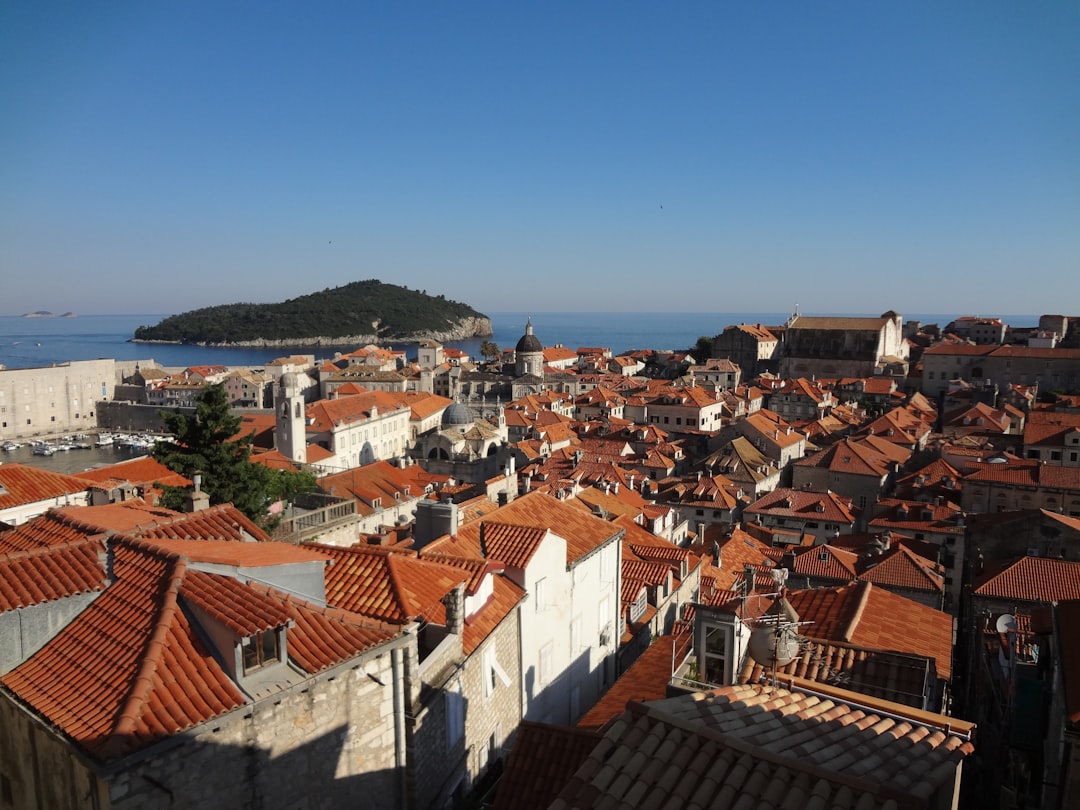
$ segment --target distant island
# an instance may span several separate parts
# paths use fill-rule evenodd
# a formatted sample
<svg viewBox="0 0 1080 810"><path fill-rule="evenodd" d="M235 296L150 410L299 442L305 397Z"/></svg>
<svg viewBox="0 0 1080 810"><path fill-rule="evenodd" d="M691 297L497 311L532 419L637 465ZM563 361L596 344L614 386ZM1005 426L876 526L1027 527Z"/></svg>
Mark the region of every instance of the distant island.
<svg viewBox="0 0 1080 810"><path fill-rule="evenodd" d="M19 317L28 318L71 318L78 317L72 312L67 312L60 315L57 315L49 311L35 311L33 312L25 313Z"/></svg>
<svg viewBox="0 0 1080 810"><path fill-rule="evenodd" d="M139 326L130 342L195 344L209 346L290 346L409 342L427 339L447 341L490 336L492 332L490 318L462 303L372 279L360 281L272 304L237 303L203 308L167 317L155 326Z"/></svg>

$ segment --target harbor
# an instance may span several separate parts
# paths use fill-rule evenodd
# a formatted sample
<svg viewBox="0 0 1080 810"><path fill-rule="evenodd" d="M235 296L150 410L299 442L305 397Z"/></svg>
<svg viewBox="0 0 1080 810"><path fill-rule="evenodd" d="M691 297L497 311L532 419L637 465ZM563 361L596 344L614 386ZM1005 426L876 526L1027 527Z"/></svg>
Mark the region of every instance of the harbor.
<svg viewBox="0 0 1080 810"><path fill-rule="evenodd" d="M72 474L151 454L155 441L164 437L148 434L103 432L99 433L65 435L22 441L4 442L0 447L0 464L19 463L58 473Z"/></svg>

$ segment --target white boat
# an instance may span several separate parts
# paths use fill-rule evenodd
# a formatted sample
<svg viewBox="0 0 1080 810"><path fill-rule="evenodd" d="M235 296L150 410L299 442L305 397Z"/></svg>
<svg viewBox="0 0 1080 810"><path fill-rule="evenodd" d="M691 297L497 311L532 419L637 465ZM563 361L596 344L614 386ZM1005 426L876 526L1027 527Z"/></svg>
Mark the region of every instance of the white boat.
<svg viewBox="0 0 1080 810"><path fill-rule="evenodd" d="M112 434L104 433L99 435L95 443L98 447L111 446L114 442L114 438Z"/></svg>
<svg viewBox="0 0 1080 810"><path fill-rule="evenodd" d="M9 452L13 452L17 450L23 446L23 445L9 440L4 442L2 446L2 450Z"/></svg>
<svg viewBox="0 0 1080 810"><path fill-rule="evenodd" d="M35 445L32 451L34 455L50 456L54 454L55 449L52 445L45 443Z"/></svg>

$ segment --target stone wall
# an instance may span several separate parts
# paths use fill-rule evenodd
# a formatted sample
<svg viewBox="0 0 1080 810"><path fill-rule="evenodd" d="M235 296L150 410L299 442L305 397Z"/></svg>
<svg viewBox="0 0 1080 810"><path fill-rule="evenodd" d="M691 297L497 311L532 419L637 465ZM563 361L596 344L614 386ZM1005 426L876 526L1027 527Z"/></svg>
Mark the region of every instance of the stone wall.
<svg viewBox="0 0 1080 810"><path fill-rule="evenodd" d="M378 652L333 668L107 766L92 765L70 743L21 710L7 693L0 697L0 810L35 807L63 810L82 808L121 810L154 810L217 807L240 808L404 808L406 792L403 740L398 734L403 728L404 702L396 692L391 645L383 645Z"/></svg>
<svg viewBox="0 0 1080 810"><path fill-rule="evenodd" d="M0 440L21 440L33 437L92 431L97 427L101 400L111 400L116 377L115 361L111 360L78 361L45 367L22 369L0 369Z"/></svg>

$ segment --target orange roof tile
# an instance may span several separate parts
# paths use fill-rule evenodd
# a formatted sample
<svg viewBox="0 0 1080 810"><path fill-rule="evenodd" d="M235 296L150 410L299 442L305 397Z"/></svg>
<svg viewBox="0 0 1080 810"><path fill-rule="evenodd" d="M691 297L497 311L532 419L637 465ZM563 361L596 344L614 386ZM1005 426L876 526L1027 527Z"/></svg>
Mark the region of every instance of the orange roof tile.
<svg viewBox="0 0 1080 810"><path fill-rule="evenodd" d="M1027 602L1047 602L1080 599L1080 562L1069 560L1041 557L1025 556L1011 562L1006 562L999 568L986 572L975 581L974 592L976 596L990 597Z"/></svg>
<svg viewBox="0 0 1080 810"><path fill-rule="evenodd" d="M542 492L536 491L522 496L495 511L489 518L462 526L455 537L440 539L429 545L429 549L459 556L490 557L513 567L523 567L548 529L566 540L568 565L589 554L605 543L622 536L623 530L572 505ZM480 545L480 525L484 526L487 553L482 553Z"/></svg>
<svg viewBox="0 0 1080 810"><path fill-rule="evenodd" d="M334 564L327 569L325 577L328 604L362 615L397 624L423 619L439 624L446 624L445 608L442 601L456 586L470 580L469 572L442 563L419 559L414 551L395 550L372 546L356 546L349 548L315 544L309 545L330 557Z"/></svg>
<svg viewBox="0 0 1080 810"><path fill-rule="evenodd" d="M801 633L809 638L852 643L860 646L930 656L935 659L938 675L947 680L951 678L952 636L952 616L875 586L869 582L860 582L837 587L786 592L787 598L803 622L811 622Z"/></svg>
<svg viewBox="0 0 1080 810"><path fill-rule="evenodd" d="M29 551L15 551L0 555L0 613L76 595L104 590L107 583L103 544L91 538L82 538Z"/></svg>
<svg viewBox="0 0 1080 810"><path fill-rule="evenodd" d="M923 805L943 789L949 796L961 761L974 750L972 743L950 731L952 719L824 685L793 681L788 688L763 685L738 685L646 703L633 703L607 726L607 732L550 805L553 810L599 807L631 807L653 810L664 807L796 807L813 806L875 808Z"/></svg>
<svg viewBox="0 0 1080 810"><path fill-rule="evenodd" d="M664 635L655 640L576 725L581 729L598 730L626 710L628 703L635 701L661 700L667 697L667 688L674 672L682 663L689 648L689 636L681 638L672 635Z"/></svg>
<svg viewBox="0 0 1080 810"><path fill-rule="evenodd" d="M116 547L117 580L39 652L1 679L4 686L98 759L109 760L245 704L245 697L212 658L180 608L178 598L187 564L175 557L119 543Z"/></svg>
<svg viewBox="0 0 1080 810"><path fill-rule="evenodd" d="M15 507L84 492L88 489L89 483L84 479L52 472L35 467L16 463L2 463L0 467L0 510L9 509Z"/></svg>
<svg viewBox="0 0 1080 810"><path fill-rule="evenodd" d="M495 810L546 810L561 788L595 747L598 739L592 732L532 722L524 720L519 726L503 775L500 779L494 804Z"/></svg>

